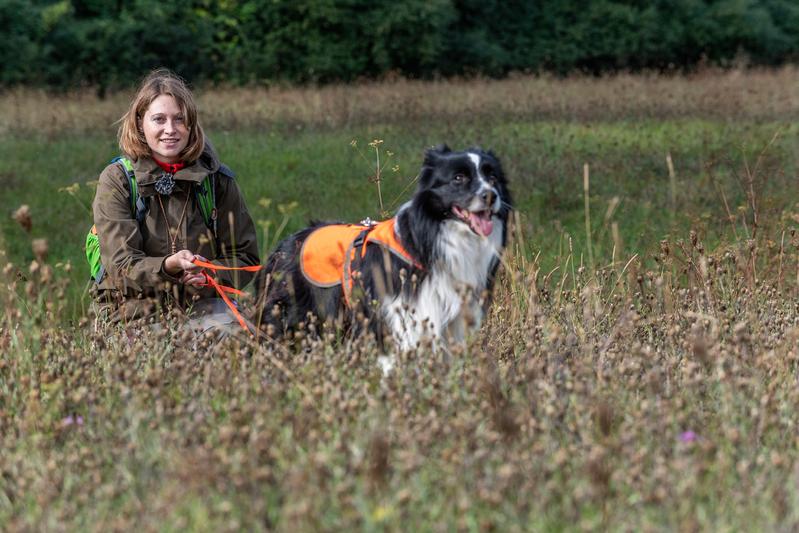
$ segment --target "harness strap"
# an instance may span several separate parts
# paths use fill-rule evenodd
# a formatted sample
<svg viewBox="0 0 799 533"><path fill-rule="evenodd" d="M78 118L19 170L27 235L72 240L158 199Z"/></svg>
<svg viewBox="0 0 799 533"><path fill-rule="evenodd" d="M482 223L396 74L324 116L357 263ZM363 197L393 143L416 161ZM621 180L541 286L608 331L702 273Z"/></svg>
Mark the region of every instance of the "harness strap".
<svg viewBox="0 0 799 533"><path fill-rule="evenodd" d="M357 260L363 257L365 253L365 245L367 236L375 226L369 226L358 234L354 240L347 248L345 254L343 271L342 288L344 300L347 307L351 307L350 303L350 299L353 287L352 270L352 266L353 260ZM355 253L360 247L362 250L361 254Z"/></svg>
<svg viewBox="0 0 799 533"><path fill-rule="evenodd" d="M226 286L218 283L207 271L201 271L205 279L205 283L201 286L208 286L213 287L232 312L243 329L247 331L254 336L253 332L249 329L244 319L233 302L229 299L228 294L241 295L245 293L235 288ZM262 267L261 265L238 267L229 267L217 265L209 262L194 259L193 263L198 266L215 272L220 271L238 271L255 272L259 271Z"/></svg>
<svg viewBox="0 0 799 533"><path fill-rule="evenodd" d="M397 242L393 244L380 239L381 232L377 231L374 236L370 234L389 220L382 223L370 225L360 232L347 249L345 254L342 277L342 288L344 300L347 307L351 307L351 296L354 285L353 272L359 270L358 265L366 254L368 245L372 243L378 245L382 250L390 252L418 270L424 270L423 266L417 261ZM388 227L393 232L393 225Z"/></svg>

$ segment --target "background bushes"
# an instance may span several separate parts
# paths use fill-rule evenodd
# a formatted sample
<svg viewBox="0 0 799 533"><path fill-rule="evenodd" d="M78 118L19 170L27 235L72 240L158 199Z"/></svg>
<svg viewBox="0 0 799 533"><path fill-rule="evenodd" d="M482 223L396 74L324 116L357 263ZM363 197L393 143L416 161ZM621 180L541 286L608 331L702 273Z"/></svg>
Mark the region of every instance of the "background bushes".
<svg viewBox="0 0 799 533"><path fill-rule="evenodd" d="M332 82L379 77L392 72L411 77L466 75L501 76L513 71L568 73L578 71L594 73L647 69L689 69L704 63L725 66L737 62L771 66L799 58L799 4L793 0L596 0L592 1L396 0L175 0L168 2L141 0L107 2L98 0L0 0L0 27L5 38L0 43L0 86L25 84L55 88L96 87L99 91L131 85L149 68L168 66L195 83Z"/></svg>

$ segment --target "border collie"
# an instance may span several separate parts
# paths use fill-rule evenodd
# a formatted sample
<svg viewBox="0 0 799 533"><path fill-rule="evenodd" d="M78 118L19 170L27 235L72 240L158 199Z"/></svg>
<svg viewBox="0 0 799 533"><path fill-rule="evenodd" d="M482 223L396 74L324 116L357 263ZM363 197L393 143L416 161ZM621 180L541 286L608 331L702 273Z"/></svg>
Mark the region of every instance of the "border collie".
<svg viewBox="0 0 799 533"><path fill-rule="evenodd" d="M270 338L278 337L287 331L305 327L311 314L324 323L332 322L358 334L366 324L381 342L391 337L402 351L412 349L426 337L435 344L465 341L467 334L480 326L507 237L511 198L500 162L494 154L478 148L456 151L442 145L426 151L415 194L388 222L394 243L367 221L354 225L317 222L280 242L256 280L257 301L255 321Z"/></svg>

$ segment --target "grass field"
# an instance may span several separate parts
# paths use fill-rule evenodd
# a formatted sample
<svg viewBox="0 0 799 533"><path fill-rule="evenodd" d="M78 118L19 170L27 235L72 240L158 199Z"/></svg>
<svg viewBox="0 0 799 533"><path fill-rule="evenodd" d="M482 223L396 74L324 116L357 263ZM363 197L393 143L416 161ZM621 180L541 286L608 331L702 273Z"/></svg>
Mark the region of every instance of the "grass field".
<svg viewBox="0 0 799 533"><path fill-rule="evenodd" d="M457 148L478 144L495 151L506 167L517 208L516 228L488 322L466 350L435 355L425 348L404 356L397 372L381 381L373 345L301 338L291 347L226 346L220 351L198 350L170 331L153 337L133 331L95 332L84 314L88 305L82 243L90 218L93 179L116 152L113 121L124 111L126 94L99 101L83 94L51 95L22 90L0 96L0 239L4 312L0 326L0 529L279 529L449 530L672 529L756 530L789 529L799 526L797 443L799 303L799 71L789 68L774 72L708 72L688 78L620 76L602 79L515 78L507 81L399 82L315 89L216 89L198 93L208 132L226 162L236 170L267 252L277 238L315 218L354 220L381 214L374 176L379 149L383 211L390 212L406 199L426 147L443 142ZM24 203L33 219L29 234L11 216ZM47 257L33 248L32 239L47 239Z"/></svg>

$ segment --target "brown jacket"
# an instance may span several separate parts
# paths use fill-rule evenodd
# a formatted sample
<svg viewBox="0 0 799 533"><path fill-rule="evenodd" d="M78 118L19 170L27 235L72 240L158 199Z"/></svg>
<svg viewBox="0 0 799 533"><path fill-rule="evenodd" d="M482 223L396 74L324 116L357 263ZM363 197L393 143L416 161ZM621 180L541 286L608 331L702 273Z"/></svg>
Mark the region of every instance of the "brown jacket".
<svg viewBox="0 0 799 533"><path fill-rule="evenodd" d="M155 181L165 173L151 158L141 158L133 163L139 193L149 204L144 221L139 225L132 212L128 181L119 165L110 163L100 176L93 207L94 221L99 236L102 261L106 274L97 288L98 302L109 320L130 319L150 314L155 308L153 300L162 302L167 297L182 307L191 300L217 296L213 288L198 289L181 285L178 278L164 272L164 261L171 252L170 227L174 233L185 207L185 212L176 241L176 250L187 249L217 264L228 266L257 265L259 261L256 232L235 179L220 172L220 163L212 147L207 145L199 160L174 174L175 186L171 196L160 196L163 212L154 188ZM200 182L213 171L216 175L217 240L206 226L191 186ZM251 280L252 274L242 272L228 273L223 272L218 275L219 281L228 286L241 287Z"/></svg>

